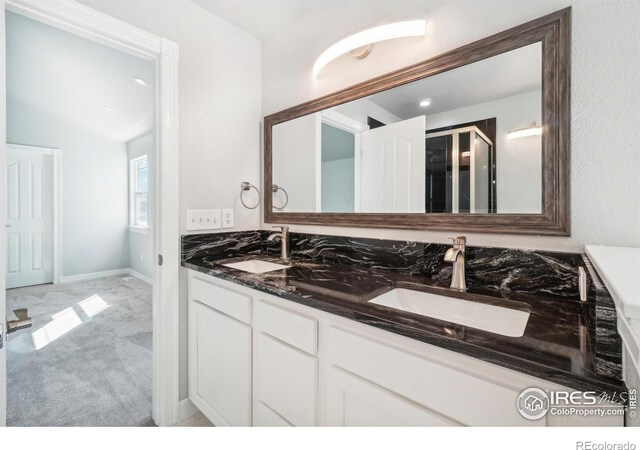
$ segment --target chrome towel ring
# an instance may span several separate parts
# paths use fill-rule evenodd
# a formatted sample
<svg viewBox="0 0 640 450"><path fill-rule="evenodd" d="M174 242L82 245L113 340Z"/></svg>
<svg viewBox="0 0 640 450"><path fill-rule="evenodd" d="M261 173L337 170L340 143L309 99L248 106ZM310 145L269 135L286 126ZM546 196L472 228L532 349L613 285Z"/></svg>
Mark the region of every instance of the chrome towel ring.
<svg viewBox="0 0 640 450"><path fill-rule="evenodd" d="M279 190L283 192L285 196L285 200L283 205L279 207L274 205L272 207L278 210L283 210L287 205L289 200L287 191L279 185L273 184L272 187L272 192L275 193Z"/></svg>
<svg viewBox="0 0 640 450"><path fill-rule="evenodd" d="M257 187L248 182L241 182L241 185L240 200L242 204L245 208L250 209L250 210L255 209L259 206L260 202L260 192ZM245 202L243 198L245 191L249 191L250 189L254 189L258 195L258 200L255 206L248 206Z"/></svg>

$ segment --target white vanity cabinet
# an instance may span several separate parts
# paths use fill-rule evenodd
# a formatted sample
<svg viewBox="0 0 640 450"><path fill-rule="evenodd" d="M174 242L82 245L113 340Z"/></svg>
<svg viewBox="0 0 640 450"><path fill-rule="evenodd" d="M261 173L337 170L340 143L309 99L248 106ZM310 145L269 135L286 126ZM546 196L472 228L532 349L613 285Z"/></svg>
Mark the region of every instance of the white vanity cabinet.
<svg viewBox="0 0 640 450"><path fill-rule="evenodd" d="M189 341L190 398L215 425L295 426L534 426L623 425L623 416L593 418L546 416L534 422L523 418L516 408L517 398L524 389L531 387L550 390L568 390L561 386L467 356L244 287L190 270L189 275L190 322Z"/></svg>
<svg viewBox="0 0 640 450"><path fill-rule="evenodd" d="M190 270L189 279L189 365L189 398L216 426L251 426L251 390L252 329L250 325L251 297L242 293L224 288L215 283L213 278Z"/></svg>

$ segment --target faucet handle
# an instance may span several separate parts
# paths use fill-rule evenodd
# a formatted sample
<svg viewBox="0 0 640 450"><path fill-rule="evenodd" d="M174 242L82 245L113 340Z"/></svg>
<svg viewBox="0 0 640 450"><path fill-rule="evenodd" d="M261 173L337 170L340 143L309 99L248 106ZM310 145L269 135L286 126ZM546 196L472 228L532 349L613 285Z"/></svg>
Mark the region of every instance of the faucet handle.
<svg viewBox="0 0 640 450"><path fill-rule="evenodd" d="M466 236L459 236L455 237L448 237L453 241L453 245L465 246L466 244L467 239Z"/></svg>
<svg viewBox="0 0 640 450"><path fill-rule="evenodd" d="M272 226L272 228L278 228L284 233L288 232L289 228L288 226Z"/></svg>

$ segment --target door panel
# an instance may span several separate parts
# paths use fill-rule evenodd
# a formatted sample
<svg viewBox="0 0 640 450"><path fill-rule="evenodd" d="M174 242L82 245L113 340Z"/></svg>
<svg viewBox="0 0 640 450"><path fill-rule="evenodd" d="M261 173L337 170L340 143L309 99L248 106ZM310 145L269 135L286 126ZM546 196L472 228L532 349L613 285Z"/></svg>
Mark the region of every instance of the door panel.
<svg viewBox="0 0 640 450"><path fill-rule="evenodd" d="M6 278L7 288L49 283L53 281L53 155L44 151L19 150L8 146L6 175L7 203L7 263Z"/></svg>
<svg viewBox="0 0 640 450"><path fill-rule="evenodd" d="M190 342L190 359L189 363L190 381L189 391L191 400L216 426L251 426L251 349L252 331L250 327L203 304L192 300L190 304L190 320L189 324Z"/></svg>
<svg viewBox="0 0 640 450"><path fill-rule="evenodd" d="M6 184L7 182L7 220L19 220L20 212L20 200L19 196L20 188L19 190L20 180L20 166L19 161L15 160L7 163Z"/></svg>
<svg viewBox="0 0 640 450"><path fill-rule="evenodd" d="M360 183L360 205L359 212L392 213L425 213L426 121L425 115L414 118L366 131L361 134Z"/></svg>

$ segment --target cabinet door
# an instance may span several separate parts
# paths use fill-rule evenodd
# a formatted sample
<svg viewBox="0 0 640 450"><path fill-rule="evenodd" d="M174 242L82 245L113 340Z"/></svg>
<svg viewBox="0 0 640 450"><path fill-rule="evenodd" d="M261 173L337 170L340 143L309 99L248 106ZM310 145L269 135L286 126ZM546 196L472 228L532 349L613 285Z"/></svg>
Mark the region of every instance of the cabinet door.
<svg viewBox="0 0 640 450"><path fill-rule="evenodd" d="M383 388L335 367L330 367L328 371L326 381L326 424L332 426L454 426L459 424L451 420L391 392Z"/></svg>
<svg viewBox="0 0 640 450"><path fill-rule="evenodd" d="M317 422L317 377L318 369L317 358L307 354L262 332L256 332L254 344L254 426L272 426L272 421L265 412L260 414L259 407L265 406L289 424L296 426L315 426Z"/></svg>
<svg viewBox="0 0 640 450"><path fill-rule="evenodd" d="M189 344L189 396L193 403L217 426L251 426L251 327L202 304L196 301L190 301Z"/></svg>

